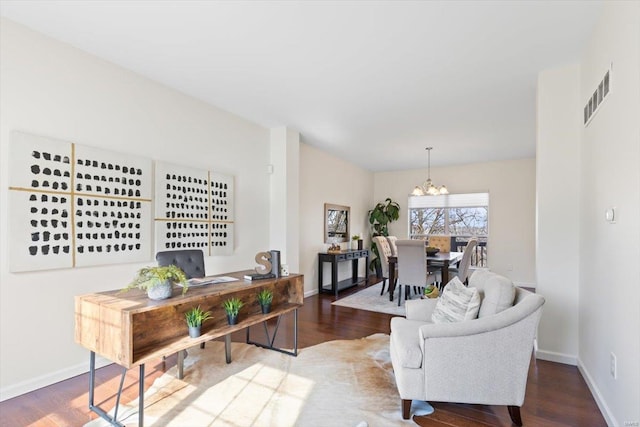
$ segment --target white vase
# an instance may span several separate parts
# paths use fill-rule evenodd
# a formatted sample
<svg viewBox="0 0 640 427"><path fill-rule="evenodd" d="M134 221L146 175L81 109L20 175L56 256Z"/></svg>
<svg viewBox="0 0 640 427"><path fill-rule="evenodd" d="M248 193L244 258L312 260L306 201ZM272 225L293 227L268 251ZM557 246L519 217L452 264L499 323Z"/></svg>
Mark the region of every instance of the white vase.
<svg viewBox="0 0 640 427"><path fill-rule="evenodd" d="M148 288L147 293L148 297L153 300L161 300L166 299L170 297L172 293L172 283L166 280L164 283Z"/></svg>

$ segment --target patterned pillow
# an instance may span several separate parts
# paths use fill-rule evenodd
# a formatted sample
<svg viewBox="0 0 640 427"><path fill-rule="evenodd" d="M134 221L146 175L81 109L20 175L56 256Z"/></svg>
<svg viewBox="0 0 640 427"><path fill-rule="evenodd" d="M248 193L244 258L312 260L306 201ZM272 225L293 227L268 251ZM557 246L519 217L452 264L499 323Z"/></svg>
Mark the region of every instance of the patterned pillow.
<svg viewBox="0 0 640 427"><path fill-rule="evenodd" d="M456 276L445 286L443 294L439 299L432 315L432 319L433 323L439 323L458 322L477 318L478 313L480 306L480 297L478 289L466 287Z"/></svg>

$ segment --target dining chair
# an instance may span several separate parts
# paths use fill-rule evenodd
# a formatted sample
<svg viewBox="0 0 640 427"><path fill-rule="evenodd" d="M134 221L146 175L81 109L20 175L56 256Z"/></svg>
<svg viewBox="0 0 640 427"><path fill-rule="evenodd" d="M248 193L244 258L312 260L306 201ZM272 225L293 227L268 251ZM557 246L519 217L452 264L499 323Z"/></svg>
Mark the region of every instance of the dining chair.
<svg viewBox="0 0 640 427"><path fill-rule="evenodd" d="M449 267L450 280L454 276L458 277L463 284L468 284L468 280L471 261L472 255L475 249L478 244L477 238L471 238L465 247L462 259L457 267Z"/></svg>
<svg viewBox="0 0 640 427"><path fill-rule="evenodd" d="M372 239L376 245L378 252L381 264L382 275L383 277L382 287L380 295L383 295L389 275L389 257L393 256L390 243L385 236L377 236Z"/></svg>
<svg viewBox="0 0 640 427"><path fill-rule="evenodd" d="M410 298L411 288L415 287L418 292L422 293L425 287L431 284L435 283L435 274L430 273L427 268L427 264L425 248L425 241L421 240L397 240L396 244L398 249L397 264L398 268L397 279L397 286L399 291L398 302L398 306L401 306L402 296L402 289L404 285L405 301Z"/></svg>
<svg viewBox="0 0 640 427"><path fill-rule="evenodd" d="M387 236L387 239L389 243L391 250L392 257L393 256L397 256L397 247L396 243L398 239L397 236Z"/></svg>

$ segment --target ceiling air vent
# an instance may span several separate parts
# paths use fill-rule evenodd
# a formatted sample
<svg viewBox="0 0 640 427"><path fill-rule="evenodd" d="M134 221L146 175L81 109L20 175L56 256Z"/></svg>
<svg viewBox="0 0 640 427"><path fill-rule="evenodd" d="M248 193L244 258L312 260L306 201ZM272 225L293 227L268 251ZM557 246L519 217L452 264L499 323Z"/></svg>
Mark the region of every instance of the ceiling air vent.
<svg viewBox="0 0 640 427"><path fill-rule="evenodd" d="M611 65L591 96L587 101L584 107L583 122L585 127L587 127L611 91L611 72L612 68Z"/></svg>

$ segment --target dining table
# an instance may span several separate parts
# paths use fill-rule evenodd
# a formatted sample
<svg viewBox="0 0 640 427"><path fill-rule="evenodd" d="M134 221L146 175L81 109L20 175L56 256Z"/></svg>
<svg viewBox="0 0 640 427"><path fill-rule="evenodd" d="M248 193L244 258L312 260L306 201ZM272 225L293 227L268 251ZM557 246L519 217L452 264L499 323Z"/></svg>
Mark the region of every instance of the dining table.
<svg viewBox="0 0 640 427"><path fill-rule="evenodd" d="M428 265L441 267L441 271L442 283L446 285L449 281L449 267L460 262L463 256L463 252L440 252L430 255L425 252ZM393 301L396 282L395 274L397 262L397 256L388 256L389 266L389 297L390 301Z"/></svg>

